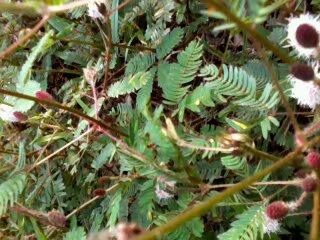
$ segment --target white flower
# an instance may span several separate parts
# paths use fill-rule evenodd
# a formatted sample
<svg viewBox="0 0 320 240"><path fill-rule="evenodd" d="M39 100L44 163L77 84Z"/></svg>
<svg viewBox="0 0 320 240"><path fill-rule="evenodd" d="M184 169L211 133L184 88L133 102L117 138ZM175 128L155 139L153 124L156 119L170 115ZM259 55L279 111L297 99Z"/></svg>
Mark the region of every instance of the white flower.
<svg viewBox="0 0 320 240"><path fill-rule="evenodd" d="M280 224L278 220L267 218L269 217L265 216L265 222L264 229L264 233L269 234L278 232L280 229Z"/></svg>
<svg viewBox="0 0 320 240"><path fill-rule="evenodd" d="M15 114L14 108L8 105L4 104L0 104L0 117L3 121L12 122L18 122L19 120L15 117L14 112Z"/></svg>
<svg viewBox="0 0 320 240"><path fill-rule="evenodd" d="M97 0L93 0L87 5L88 7L88 14L91 18L96 19L100 18L103 19L104 17L100 12L98 7L100 4L104 4L103 2L105 1Z"/></svg>
<svg viewBox="0 0 320 240"><path fill-rule="evenodd" d="M157 181L161 183L163 183L170 188L174 189L173 188L175 187L176 181L168 181L165 177L161 176L157 178Z"/></svg>
<svg viewBox="0 0 320 240"><path fill-rule="evenodd" d="M317 48L319 48L320 25L319 16L316 17L310 14L302 14L298 17L292 17L288 19L287 34L288 43L296 50L299 56L303 56L307 57L316 56L318 52Z"/></svg>
<svg viewBox="0 0 320 240"><path fill-rule="evenodd" d="M313 111L316 107L316 106L320 104L320 87L316 85L313 81L306 82L295 78L291 79L292 86L291 93L291 97L297 99L298 104L302 106L306 106L312 109Z"/></svg>
<svg viewBox="0 0 320 240"><path fill-rule="evenodd" d="M169 199L173 197L173 195L161 189L160 188L159 183L158 185L157 183L155 192L157 196L160 200L164 200Z"/></svg>

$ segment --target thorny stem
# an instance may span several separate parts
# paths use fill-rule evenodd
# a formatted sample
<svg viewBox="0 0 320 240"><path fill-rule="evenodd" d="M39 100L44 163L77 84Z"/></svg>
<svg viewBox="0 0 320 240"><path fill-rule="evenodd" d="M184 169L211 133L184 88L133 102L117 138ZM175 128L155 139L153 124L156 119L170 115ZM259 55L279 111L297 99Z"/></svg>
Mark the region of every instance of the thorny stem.
<svg viewBox="0 0 320 240"><path fill-rule="evenodd" d="M303 145L307 146L300 146L294 151L290 153L283 158L279 160L269 167L262 170L253 176L249 177L229 188L228 188L219 194L211 198L192 207L181 214L175 217L168 222L163 225L145 233L134 239L137 240L147 240L156 239L164 234L169 233L173 231L186 222L191 220L204 214L210 210L214 206L225 199L233 194L242 190L246 188L265 176L282 168L295 159L295 157L301 153L303 148L301 147L310 147L320 142L320 137L316 137L309 142Z"/></svg>
<svg viewBox="0 0 320 240"><path fill-rule="evenodd" d="M19 98L30 100L40 104L43 104L48 106L55 107L59 109L64 110L78 117L82 118L90 123L91 123L111 132L122 135L122 136L126 136L126 135L115 128L109 126L105 123L100 120L96 119L85 114L79 111L74 109L55 101L44 100L28 95L0 88L0 94L3 94Z"/></svg>
<svg viewBox="0 0 320 240"><path fill-rule="evenodd" d="M240 18L235 15L225 6L224 7L223 1L217 0L206 0L207 4L212 7L217 11L218 11L224 14L230 21L235 23L239 28L246 32L261 43L269 50L270 50L285 63L293 63L293 60L285 53L274 44L254 29L254 28L251 24L243 22Z"/></svg>
<svg viewBox="0 0 320 240"><path fill-rule="evenodd" d="M50 16L48 15L44 15L42 19L24 36L14 43L7 48L6 49L6 50L0 53L0 61L5 58L12 54L16 48L17 48L25 43L35 34L45 25L50 18ZM0 4L1 5L1 2ZM0 8L1 10L1 7Z"/></svg>

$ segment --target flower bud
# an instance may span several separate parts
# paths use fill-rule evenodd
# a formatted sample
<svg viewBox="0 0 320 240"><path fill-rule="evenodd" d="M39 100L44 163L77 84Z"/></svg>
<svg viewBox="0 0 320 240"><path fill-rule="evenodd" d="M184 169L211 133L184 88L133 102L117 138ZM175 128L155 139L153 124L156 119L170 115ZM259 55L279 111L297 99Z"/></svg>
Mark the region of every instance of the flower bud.
<svg viewBox="0 0 320 240"><path fill-rule="evenodd" d="M37 91L35 94L36 97L41 100L45 100L54 101L54 100L53 96L48 93L45 91Z"/></svg>
<svg viewBox="0 0 320 240"><path fill-rule="evenodd" d="M318 33L314 27L310 25L305 23L306 24L302 24L297 28L296 33L296 39L298 43L302 46L306 48L314 48L318 47L319 41L319 37Z"/></svg>
<svg viewBox="0 0 320 240"><path fill-rule="evenodd" d="M271 219L280 219L286 216L289 210L289 209L286 203L282 201L275 201L267 206L266 211L266 215Z"/></svg>
<svg viewBox="0 0 320 240"><path fill-rule="evenodd" d="M106 193L105 189L99 188L97 190L96 188L93 192L93 195L96 196L100 196L101 197L105 195Z"/></svg>
<svg viewBox="0 0 320 240"><path fill-rule="evenodd" d="M65 216L63 214L56 210L54 210L48 213L48 220L51 225L62 228L63 226L64 228L67 224L67 220Z"/></svg>
<svg viewBox="0 0 320 240"><path fill-rule="evenodd" d="M17 112L13 112L14 117L18 120L16 121L22 122L26 121L28 118L26 115L21 112L15 111Z"/></svg>
<svg viewBox="0 0 320 240"><path fill-rule="evenodd" d="M311 167L316 169L320 169L320 153L319 153L316 151L311 151L306 157L307 164Z"/></svg>
<svg viewBox="0 0 320 240"><path fill-rule="evenodd" d="M306 192L314 192L316 190L317 186L317 180L313 177L309 176L309 177L304 178L302 181L301 185L302 189Z"/></svg>
<svg viewBox="0 0 320 240"><path fill-rule="evenodd" d="M313 68L310 66L306 64L298 63L291 65L291 73L293 76L294 77L300 80L306 81L310 81L314 79L315 78L315 74Z"/></svg>

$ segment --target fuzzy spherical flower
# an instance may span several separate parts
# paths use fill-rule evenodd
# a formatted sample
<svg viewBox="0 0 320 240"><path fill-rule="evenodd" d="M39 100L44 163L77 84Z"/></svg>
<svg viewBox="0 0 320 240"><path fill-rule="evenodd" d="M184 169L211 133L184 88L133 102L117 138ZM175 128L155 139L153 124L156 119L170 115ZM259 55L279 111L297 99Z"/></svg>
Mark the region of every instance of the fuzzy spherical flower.
<svg viewBox="0 0 320 240"><path fill-rule="evenodd" d="M314 192L316 190L317 186L317 179L311 176L307 176L309 177L304 178L301 183L301 188L306 192Z"/></svg>
<svg viewBox="0 0 320 240"><path fill-rule="evenodd" d="M320 153L316 151L310 151L306 157L307 164L311 167L316 169L320 169Z"/></svg>
<svg viewBox="0 0 320 240"><path fill-rule="evenodd" d="M54 101L54 100L53 96L48 93L49 92L43 91L37 91L35 94L36 97L41 100L45 100Z"/></svg>
<svg viewBox="0 0 320 240"><path fill-rule="evenodd" d="M160 188L159 184L156 185L155 193L157 197L161 200L165 200L169 199L173 197L173 195L165 191Z"/></svg>
<svg viewBox="0 0 320 240"><path fill-rule="evenodd" d="M266 214L268 218L273 219L280 219L286 216L289 210L289 209L286 203L282 201L275 201L267 206L266 210Z"/></svg>
<svg viewBox="0 0 320 240"><path fill-rule="evenodd" d="M311 75L309 71L307 74L307 70L304 68L305 71L303 73L300 67L300 71L300 73L297 68L296 68L294 73L289 76L292 86L291 93L291 97L295 98L297 101L299 105L308 107L313 110L317 107L316 106L320 104L320 87L316 85L313 81L304 81L307 79L309 80ZM320 78L319 64L313 63L314 64L309 64L308 66L313 68L314 79L315 78ZM296 78L300 76L300 79Z"/></svg>
<svg viewBox="0 0 320 240"><path fill-rule="evenodd" d="M319 16L314 16L310 14L302 14L298 17L292 17L288 19L287 33L287 37L289 45L294 48L297 52L299 56L309 57L317 55L317 48L319 47L320 35L320 23Z"/></svg>
<svg viewBox="0 0 320 240"><path fill-rule="evenodd" d="M63 214L56 210L54 210L48 213L48 219L51 225L58 227L65 227L67 224L67 219Z"/></svg>

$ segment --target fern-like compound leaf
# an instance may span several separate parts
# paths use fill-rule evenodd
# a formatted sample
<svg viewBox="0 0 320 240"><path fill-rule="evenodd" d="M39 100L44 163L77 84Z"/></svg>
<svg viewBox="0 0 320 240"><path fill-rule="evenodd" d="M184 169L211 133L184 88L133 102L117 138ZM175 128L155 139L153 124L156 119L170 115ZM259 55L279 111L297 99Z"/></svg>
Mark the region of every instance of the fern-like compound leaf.
<svg viewBox="0 0 320 240"><path fill-rule="evenodd" d="M262 205L258 205L252 207L237 217L238 219L232 223L231 224L231 228L226 232L218 236L218 239L223 240L256 240L261 238L262 240L263 229L265 218L264 213L265 207Z"/></svg>
<svg viewBox="0 0 320 240"><path fill-rule="evenodd" d="M156 49L156 54L158 59L162 59L163 58L171 52L173 48L177 46L177 44L179 44L182 39L184 32L182 28L174 28L170 33L166 35L162 41L158 46Z"/></svg>
<svg viewBox="0 0 320 240"><path fill-rule="evenodd" d="M108 91L108 95L111 97L118 97L118 96L134 92L134 91L138 90L152 80L155 72L153 71L149 71L145 72L139 72L133 75L128 76L126 77L121 81L119 81L115 83L110 87Z"/></svg>
<svg viewBox="0 0 320 240"><path fill-rule="evenodd" d="M20 174L12 177L0 184L0 216L4 214L9 206L13 206L13 204L17 201L19 196L22 192L24 188L26 179L26 177L24 174Z"/></svg>

